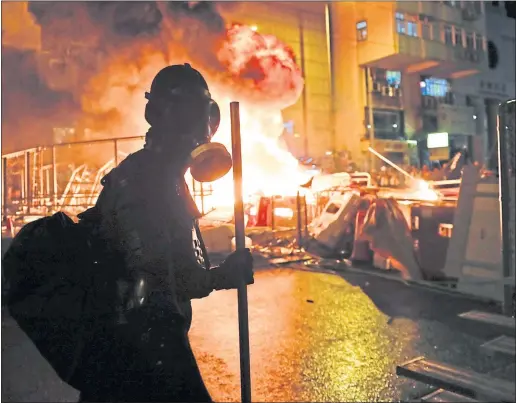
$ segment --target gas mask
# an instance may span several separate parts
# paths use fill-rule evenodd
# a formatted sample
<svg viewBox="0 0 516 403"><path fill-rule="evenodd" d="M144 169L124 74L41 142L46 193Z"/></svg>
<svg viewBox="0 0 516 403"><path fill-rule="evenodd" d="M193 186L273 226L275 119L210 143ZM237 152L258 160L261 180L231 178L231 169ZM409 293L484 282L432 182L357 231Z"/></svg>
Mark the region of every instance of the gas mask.
<svg viewBox="0 0 516 403"><path fill-rule="evenodd" d="M159 114L159 125L176 133L170 135L170 144L167 148L184 154L189 153L188 164L192 178L199 182L212 182L226 175L232 167L232 159L230 154L223 144L211 141L219 126L221 117L219 105L211 98L209 91L202 89L183 88L179 87L172 90L166 100L162 97L158 98L148 92L144 96L149 100L149 104L159 105L157 109Z"/></svg>

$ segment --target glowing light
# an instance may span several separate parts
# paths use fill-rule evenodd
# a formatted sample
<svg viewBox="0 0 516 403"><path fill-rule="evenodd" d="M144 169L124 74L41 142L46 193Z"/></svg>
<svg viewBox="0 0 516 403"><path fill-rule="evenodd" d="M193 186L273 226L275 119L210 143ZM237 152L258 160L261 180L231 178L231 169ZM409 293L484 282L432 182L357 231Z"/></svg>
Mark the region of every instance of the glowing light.
<svg viewBox="0 0 516 403"><path fill-rule="evenodd" d="M417 198L421 200L432 201L437 201L439 198L439 194L434 190L430 187L429 183L423 180L417 180L413 181L417 190L416 192Z"/></svg>
<svg viewBox="0 0 516 403"><path fill-rule="evenodd" d="M444 148L449 146L449 134L446 132L441 132L437 133L429 133L427 137L427 148L431 149L432 148Z"/></svg>
<svg viewBox="0 0 516 403"><path fill-rule="evenodd" d="M292 208L278 207L274 209L274 214L275 216L285 218L290 219L292 218L294 214Z"/></svg>
<svg viewBox="0 0 516 403"><path fill-rule="evenodd" d="M268 196L274 195L295 196L300 186L309 180L310 176L279 140L285 129L281 110L296 102L302 91L304 83L300 69L296 64L292 50L274 36L257 33L252 27L232 26L228 30L223 42L215 55L227 71L223 74L207 70L192 62L192 66L199 69L206 77L212 95L221 108L221 124L212 141L223 143L231 152L231 130L229 104L232 100L240 102L240 123L242 139L243 180L244 194L247 202L253 195ZM112 137L114 133L145 133L148 127L142 115L146 101L142 94L147 91L155 74L165 65L188 62L190 58L181 53L179 48L171 44L168 53L157 47L149 46L136 49L129 55L113 56L105 70L93 79L89 86L90 91L83 100L83 104L98 114L114 110L118 112L118 119L105 125L105 131L93 133L99 138ZM213 193L205 199L204 207L205 211L215 208L223 209L233 205L233 181L231 172L211 185ZM188 171L185 177L189 185L193 182ZM132 153L140 145L135 145ZM280 214L288 213L280 210Z"/></svg>
<svg viewBox="0 0 516 403"><path fill-rule="evenodd" d="M417 186L418 190L423 191L429 190L430 188L429 184L426 181L422 180L416 180L416 188Z"/></svg>
<svg viewBox="0 0 516 403"><path fill-rule="evenodd" d="M259 28L255 25L253 25L249 28L253 31L256 32L258 29Z"/></svg>

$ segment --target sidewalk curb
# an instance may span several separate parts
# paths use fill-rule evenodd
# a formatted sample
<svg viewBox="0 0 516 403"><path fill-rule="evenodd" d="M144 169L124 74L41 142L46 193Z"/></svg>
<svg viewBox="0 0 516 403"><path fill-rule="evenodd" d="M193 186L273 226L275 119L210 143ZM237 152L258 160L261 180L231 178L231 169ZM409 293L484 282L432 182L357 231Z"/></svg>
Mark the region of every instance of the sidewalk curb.
<svg viewBox="0 0 516 403"><path fill-rule="evenodd" d="M458 291L451 288L446 288L438 284L427 281L406 279L390 274L354 267L345 263L340 264L346 266L342 269L338 270L338 272L346 272L346 271L358 274L365 274L375 276L384 279L398 282L408 286L414 286L442 293L453 296L482 302L492 304L500 305L501 304L497 301Z"/></svg>
<svg viewBox="0 0 516 403"><path fill-rule="evenodd" d="M500 306L501 305L498 301L458 291L450 288L446 288L436 283L428 282L430 281L405 279L392 274L385 273L380 271L366 269L357 267L353 267L352 263L348 260L327 259L319 257L308 252L305 254L312 256L315 262L313 271L322 272L326 272L329 274L340 275L346 272L358 274L375 276L386 280L395 281L403 284L407 286L413 286L457 297ZM310 270L309 268L301 267L302 263L294 265L290 264L279 266L299 270Z"/></svg>

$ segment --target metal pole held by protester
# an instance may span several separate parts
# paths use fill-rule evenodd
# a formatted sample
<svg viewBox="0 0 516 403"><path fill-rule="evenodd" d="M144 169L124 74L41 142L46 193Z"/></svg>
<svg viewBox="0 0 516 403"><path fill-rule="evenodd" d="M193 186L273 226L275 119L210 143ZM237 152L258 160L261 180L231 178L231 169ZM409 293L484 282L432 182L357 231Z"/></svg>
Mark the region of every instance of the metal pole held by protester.
<svg viewBox="0 0 516 403"><path fill-rule="evenodd" d="M245 227L243 201L242 176L241 136L240 129L239 102L230 102L231 129L233 168L234 190L234 199L235 244L237 250L245 248ZM238 289L238 309L239 331L240 359L241 383L241 403L251 403L250 355L247 286L243 282Z"/></svg>
<svg viewBox="0 0 516 403"><path fill-rule="evenodd" d="M301 250L303 246L302 223L302 217L301 202L301 198L300 193L298 190L296 197L297 220L297 236L298 248Z"/></svg>

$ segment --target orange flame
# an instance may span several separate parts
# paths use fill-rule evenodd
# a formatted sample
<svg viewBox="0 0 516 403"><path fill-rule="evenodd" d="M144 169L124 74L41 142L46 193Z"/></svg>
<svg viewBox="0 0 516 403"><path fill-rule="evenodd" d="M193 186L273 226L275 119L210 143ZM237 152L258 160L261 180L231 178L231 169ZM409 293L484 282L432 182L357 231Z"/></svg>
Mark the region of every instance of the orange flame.
<svg viewBox="0 0 516 403"><path fill-rule="evenodd" d="M213 98L220 104L222 118L220 127L213 140L222 143L231 151L231 134L229 106L231 101L240 101L244 194L285 195L295 195L299 186L309 179L297 161L281 143L279 138L284 130L281 109L293 104L299 97L303 87L303 79L290 49L273 36L259 34L244 26L233 26L228 30L226 39L216 56L228 71L224 75L198 68L207 78ZM157 71L169 64L190 62L188 55L176 48L167 54L155 48L142 46L137 53L133 48L129 60L127 55L113 58L104 72L91 81L90 90L83 98L83 109L96 115L106 114L111 111L117 111L118 119L95 133L95 137L121 137L146 132L148 125L142 116L146 101L143 96ZM214 192L209 203L213 207L233 205L233 192L232 173L213 183Z"/></svg>

